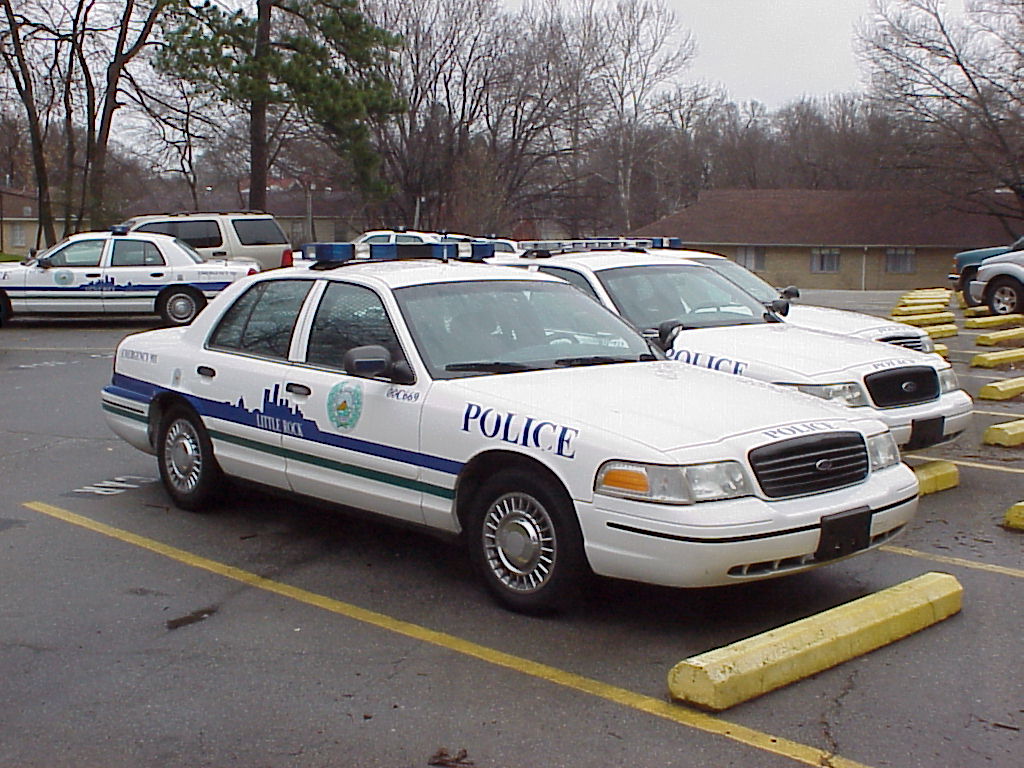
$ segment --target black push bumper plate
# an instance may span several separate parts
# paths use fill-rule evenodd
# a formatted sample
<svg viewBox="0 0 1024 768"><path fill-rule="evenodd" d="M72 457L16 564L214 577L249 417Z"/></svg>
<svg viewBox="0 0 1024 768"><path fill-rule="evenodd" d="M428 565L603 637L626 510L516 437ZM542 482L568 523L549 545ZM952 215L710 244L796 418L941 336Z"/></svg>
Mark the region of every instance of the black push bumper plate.
<svg viewBox="0 0 1024 768"><path fill-rule="evenodd" d="M870 543L870 530L872 513L870 508L864 507L824 516L821 520L821 531L818 548L815 554L816 561L827 561L842 557L867 548Z"/></svg>
<svg viewBox="0 0 1024 768"><path fill-rule="evenodd" d="M907 449L914 449L926 447L942 442L944 435L944 416L934 418L913 420L910 441L903 447Z"/></svg>

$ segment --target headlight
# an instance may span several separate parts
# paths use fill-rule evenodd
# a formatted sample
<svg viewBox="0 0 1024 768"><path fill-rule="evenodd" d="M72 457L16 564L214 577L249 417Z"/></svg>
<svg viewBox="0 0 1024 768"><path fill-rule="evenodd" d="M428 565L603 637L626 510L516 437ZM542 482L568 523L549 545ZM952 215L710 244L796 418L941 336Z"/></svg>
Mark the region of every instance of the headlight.
<svg viewBox="0 0 1024 768"><path fill-rule="evenodd" d="M832 402L852 407L864 406L868 405L868 400L860 384L853 382L845 382L836 384L816 385L797 385L798 390Z"/></svg>
<svg viewBox="0 0 1024 768"><path fill-rule="evenodd" d="M946 369L942 369L937 372L939 381L940 394L944 394L956 391L960 389L957 377L952 367Z"/></svg>
<svg viewBox="0 0 1024 768"><path fill-rule="evenodd" d="M691 504L696 502L718 500L750 495L749 487L744 470L738 462L730 461L684 466L668 466L619 461L605 462L599 470L595 479L595 492L618 497L669 504Z"/></svg>
<svg viewBox="0 0 1024 768"><path fill-rule="evenodd" d="M934 340L931 336L926 334L921 339L921 351L925 353L935 353L935 344Z"/></svg>
<svg viewBox="0 0 1024 768"><path fill-rule="evenodd" d="M872 472L900 463L900 456L898 446L891 432L887 431L867 438L867 447Z"/></svg>

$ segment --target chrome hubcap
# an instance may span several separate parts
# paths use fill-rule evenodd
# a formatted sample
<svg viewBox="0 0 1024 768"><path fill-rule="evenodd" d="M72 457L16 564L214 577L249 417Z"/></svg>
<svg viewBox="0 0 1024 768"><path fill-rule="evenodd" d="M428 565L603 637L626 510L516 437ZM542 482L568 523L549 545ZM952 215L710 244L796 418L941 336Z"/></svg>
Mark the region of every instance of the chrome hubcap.
<svg viewBox="0 0 1024 768"><path fill-rule="evenodd" d="M1007 314L1012 312L1017 302L1017 297L1016 292L1012 288L1004 287L997 288L993 294L993 309L998 314Z"/></svg>
<svg viewBox="0 0 1024 768"><path fill-rule="evenodd" d="M202 474L203 462L199 438L192 424L185 420L177 419L170 427L165 438L165 466L169 480L176 490L185 493L192 492L196 487Z"/></svg>
<svg viewBox="0 0 1024 768"><path fill-rule="evenodd" d="M185 322L191 320L195 313L196 309L196 304L194 298L186 294L176 294L169 299L167 306L168 314L177 322Z"/></svg>
<svg viewBox="0 0 1024 768"><path fill-rule="evenodd" d="M520 593L534 592L544 586L552 575L556 554L556 544L552 522L544 507L530 495L518 492L504 495L495 501L485 516L483 530L483 542L486 560L492 572L505 587Z"/></svg>

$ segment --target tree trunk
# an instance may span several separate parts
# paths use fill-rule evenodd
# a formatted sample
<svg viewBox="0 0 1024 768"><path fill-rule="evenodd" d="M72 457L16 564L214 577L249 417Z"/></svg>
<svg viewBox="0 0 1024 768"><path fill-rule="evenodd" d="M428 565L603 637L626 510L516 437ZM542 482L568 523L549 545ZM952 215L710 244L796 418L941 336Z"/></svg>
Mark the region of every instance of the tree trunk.
<svg viewBox="0 0 1024 768"><path fill-rule="evenodd" d="M250 155L251 159L249 199L249 208L255 210L265 210L269 151L267 137L268 75L265 61L269 52L270 38L271 0L258 0L257 33L255 48L256 77L259 81L250 109Z"/></svg>

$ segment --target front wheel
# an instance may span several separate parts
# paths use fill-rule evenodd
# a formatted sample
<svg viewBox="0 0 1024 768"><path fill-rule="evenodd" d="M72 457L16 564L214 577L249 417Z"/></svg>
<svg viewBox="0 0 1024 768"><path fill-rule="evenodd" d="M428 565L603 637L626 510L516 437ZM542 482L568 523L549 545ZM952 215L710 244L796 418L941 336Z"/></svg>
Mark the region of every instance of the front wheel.
<svg viewBox="0 0 1024 768"><path fill-rule="evenodd" d="M164 322L172 326L181 326L189 324L206 305L206 299L202 294L190 287L176 287L167 290L159 297L157 310Z"/></svg>
<svg viewBox="0 0 1024 768"><path fill-rule="evenodd" d="M553 481L524 470L511 469L498 472L482 486L476 496L468 522L468 536L471 559L491 593L508 608L525 613L546 613L565 609L576 597L587 571L582 536L572 503L563 489Z"/></svg>
<svg viewBox="0 0 1024 768"><path fill-rule="evenodd" d="M977 268L964 269L959 282L959 287L965 303L967 307L979 306L983 304L984 300L972 300L969 289L970 283L977 277Z"/></svg>
<svg viewBox="0 0 1024 768"><path fill-rule="evenodd" d="M1004 276L993 279L988 287L988 305L993 315L1003 315L1015 313L1024 313L1024 286L1018 281L1012 277Z"/></svg>
<svg viewBox="0 0 1024 768"><path fill-rule="evenodd" d="M209 504L214 498L221 484L222 473L213 453L212 443L197 414L183 408L174 408L163 420L159 431L157 449L160 476L166 489L176 506L186 510L195 511Z"/></svg>

